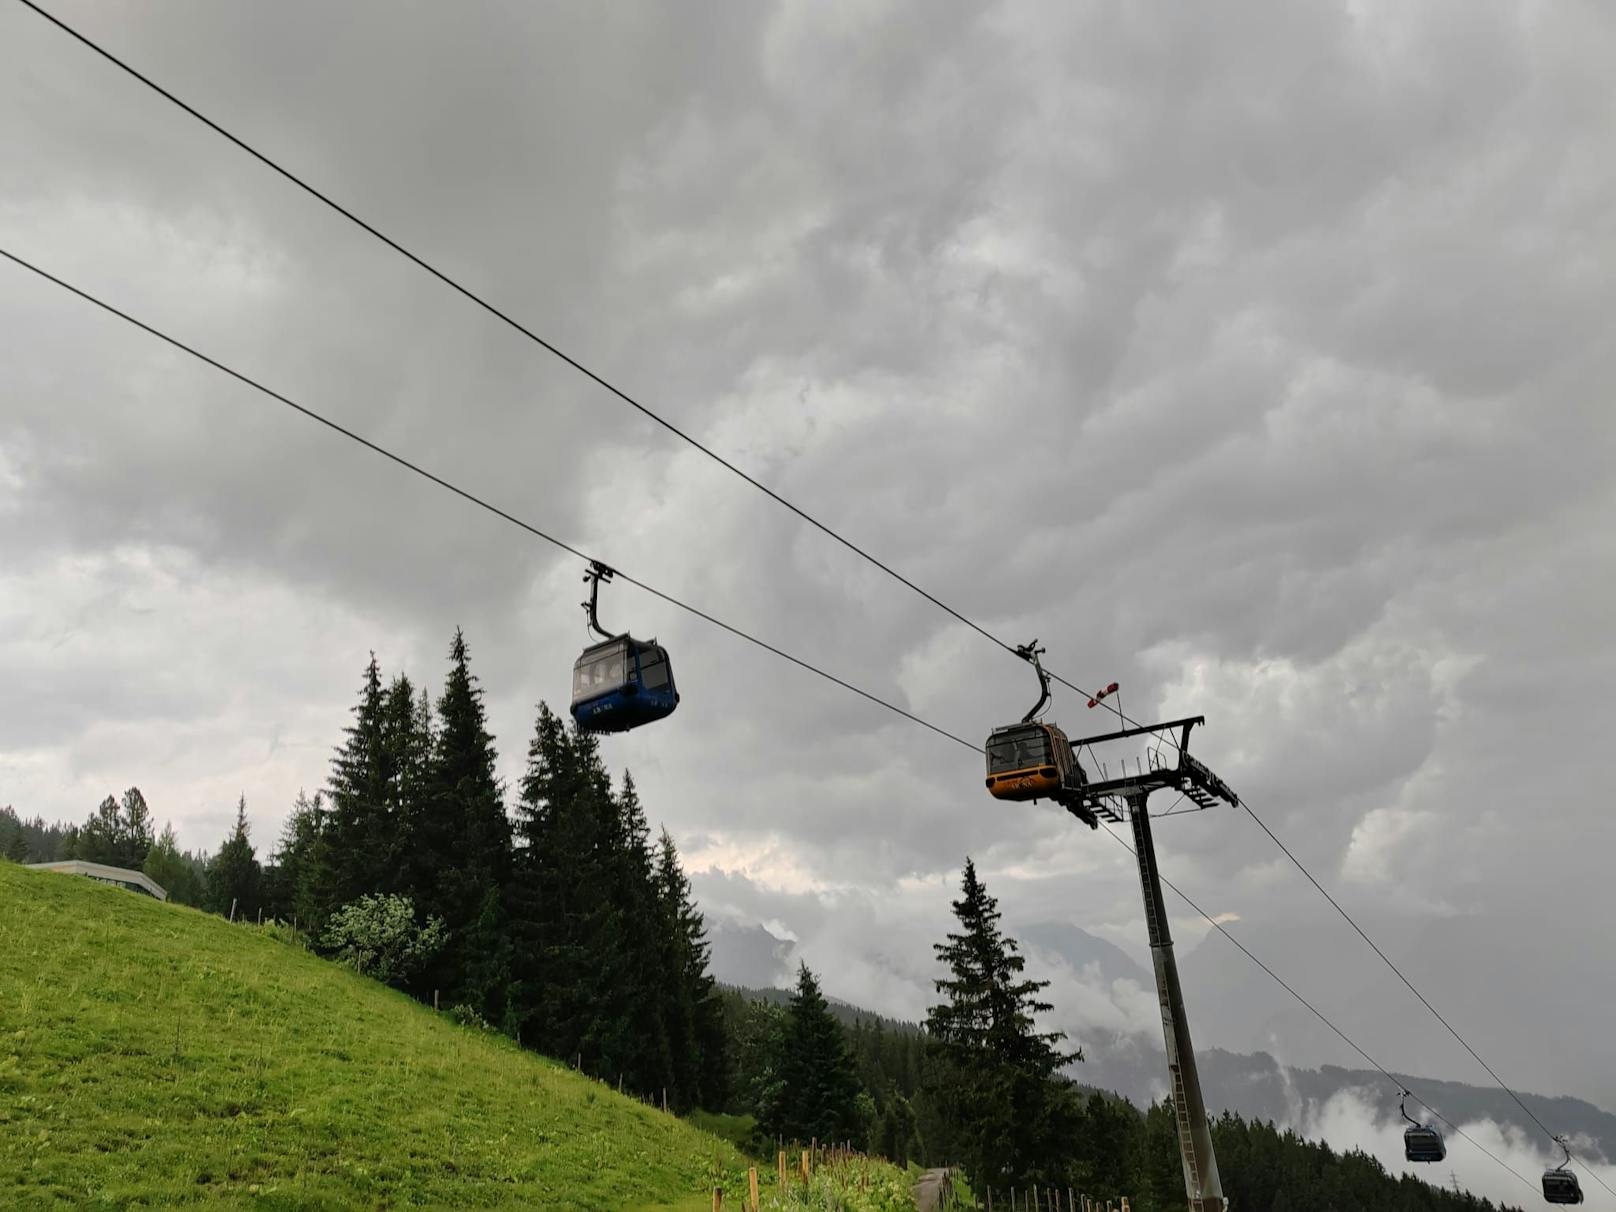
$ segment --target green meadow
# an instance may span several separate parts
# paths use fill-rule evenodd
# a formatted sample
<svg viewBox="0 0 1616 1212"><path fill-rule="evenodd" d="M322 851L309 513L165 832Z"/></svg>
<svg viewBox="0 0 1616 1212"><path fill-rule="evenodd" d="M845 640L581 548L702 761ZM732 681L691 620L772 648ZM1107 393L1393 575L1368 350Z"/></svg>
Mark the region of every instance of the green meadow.
<svg viewBox="0 0 1616 1212"><path fill-rule="evenodd" d="M733 1146L488 1032L462 1027L407 997L313 955L271 929L238 924L72 876L34 872L0 861L0 1208L252 1208L259 1209L448 1208L633 1209L707 1207L714 1184L739 1194L747 1162Z"/></svg>

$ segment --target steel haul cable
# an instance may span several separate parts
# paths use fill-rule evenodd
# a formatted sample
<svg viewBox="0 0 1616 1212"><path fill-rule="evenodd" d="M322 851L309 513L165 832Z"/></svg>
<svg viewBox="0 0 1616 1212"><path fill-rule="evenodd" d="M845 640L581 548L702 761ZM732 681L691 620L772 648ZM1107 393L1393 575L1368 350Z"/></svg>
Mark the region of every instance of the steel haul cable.
<svg viewBox="0 0 1616 1212"><path fill-rule="evenodd" d="M303 416L373 452L536 537L586 561L592 558L577 548L317 412L277 392L262 383L15 254L0 247L1 257L225 374ZM618 570L617 575L627 582L734 635L975 752L982 753L982 748L884 699ZM1328 1018L1164 876L1161 881L1290 994L1391 1081L1398 1081ZM1423 1099L1416 1099L1444 1123L1522 1181L1532 1185L1514 1169L1469 1136ZM1132 847L1107 828L1107 833L1132 854Z"/></svg>

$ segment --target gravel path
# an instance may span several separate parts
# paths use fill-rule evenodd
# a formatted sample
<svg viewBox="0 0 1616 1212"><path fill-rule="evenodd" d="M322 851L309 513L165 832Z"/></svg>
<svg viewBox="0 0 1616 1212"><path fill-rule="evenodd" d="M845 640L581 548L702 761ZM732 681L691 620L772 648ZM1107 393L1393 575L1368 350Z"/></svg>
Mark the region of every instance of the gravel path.
<svg viewBox="0 0 1616 1212"><path fill-rule="evenodd" d="M915 1196L918 1212L940 1212L944 1192L947 1184L949 1172L946 1168L928 1170L916 1185Z"/></svg>

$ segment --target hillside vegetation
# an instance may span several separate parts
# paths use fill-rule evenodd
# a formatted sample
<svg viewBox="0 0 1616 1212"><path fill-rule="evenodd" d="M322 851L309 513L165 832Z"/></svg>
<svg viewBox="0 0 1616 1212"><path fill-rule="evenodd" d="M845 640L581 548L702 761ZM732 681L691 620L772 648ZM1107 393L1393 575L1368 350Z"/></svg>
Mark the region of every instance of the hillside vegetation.
<svg viewBox="0 0 1616 1212"><path fill-rule="evenodd" d="M738 1191L745 1163L733 1147L490 1033L466 1027L263 931L74 877L29 871L0 861L0 1207L14 1207L493 1208L624 1208L690 1205L716 1182Z"/></svg>

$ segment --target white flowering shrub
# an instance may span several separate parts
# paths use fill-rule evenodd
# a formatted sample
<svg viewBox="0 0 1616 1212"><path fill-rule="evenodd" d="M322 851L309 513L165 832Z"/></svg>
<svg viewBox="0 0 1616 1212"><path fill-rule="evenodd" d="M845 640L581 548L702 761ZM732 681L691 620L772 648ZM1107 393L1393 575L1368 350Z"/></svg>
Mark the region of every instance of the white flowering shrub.
<svg viewBox="0 0 1616 1212"><path fill-rule="evenodd" d="M321 940L325 950L358 973L398 987L419 971L443 946L447 935L442 919L432 917L423 925L416 925L413 900L398 894L365 895L337 910L329 920Z"/></svg>

